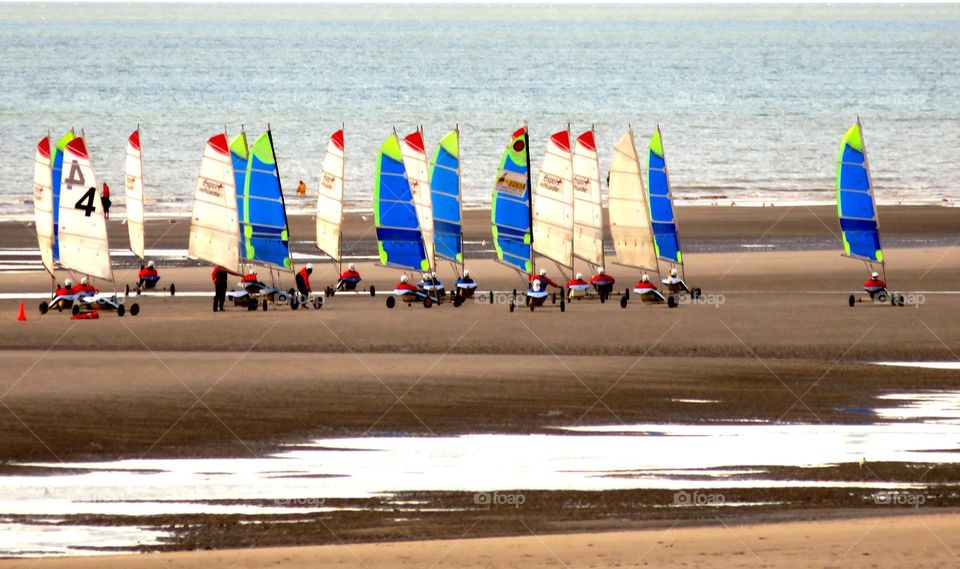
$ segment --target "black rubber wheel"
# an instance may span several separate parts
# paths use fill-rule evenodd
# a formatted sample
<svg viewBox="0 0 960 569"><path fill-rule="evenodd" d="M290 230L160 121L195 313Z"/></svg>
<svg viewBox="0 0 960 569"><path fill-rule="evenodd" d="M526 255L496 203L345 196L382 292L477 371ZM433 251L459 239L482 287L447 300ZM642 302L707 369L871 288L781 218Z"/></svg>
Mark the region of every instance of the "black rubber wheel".
<svg viewBox="0 0 960 569"><path fill-rule="evenodd" d="M39 304L39 310L41 314L42 315L47 313L49 309L49 306L47 302L44 301Z"/></svg>
<svg viewBox="0 0 960 569"><path fill-rule="evenodd" d="M313 302L313 306L315 310L320 310L323 306L324 300L323 302L323 297L318 296L314 298Z"/></svg>
<svg viewBox="0 0 960 569"><path fill-rule="evenodd" d="M80 312L80 306L78 305L74 305L72 308L72 315L78 315Z"/></svg>
<svg viewBox="0 0 960 569"><path fill-rule="evenodd" d="M551 296L551 300L552 304L556 304L557 302L557 297L556 293L553 293Z"/></svg>
<svg viewBox="0 0 960 569"><path fill-rule="evenodd" d="M170 287L169 291L171 296L175 296L176 292L176 289L175 284L171 284Z"/></svg>
<svg viewBox="0 0 960 569"><path fill-rule="evenodd" d="M489 297L490 304L492 304L495 302L494 293L495 292L491 291L490 290ZM514 296L516 296L516 290L514 290Z"/></svg>
<svg viewBox="0 0 960 569"><path fill-rule="evenodd" d="M560 310L561 312L565 312L566 308L566 304L564 300L561 297L560 304Z"/></svg>
<svg viewBox="0 0 960 569"><path fill-rule="evenodd" d="M138 315L140 311L140 307L138 303L133 303L130 308L130 312L131 316L136 316Z"/></svg>
<svg viewBox="0 0 960 569"><path fill-rule="evenodd" d="M897 295L897 305L901 307L905 306L905 300L903 295Z"/></svg>
<svg viewBox="0 0 960 569"><path fill-rule="evenodd" d="M299 306L298 300L295 296L291 296L289 299L289 305L292 311L293 310L298 310Z"/></svg>
<svg viewBox="0 0 960 569"><path fill-rule="evenodd" d="M531 312L534 312L535 308L535 306L531 303L529 303L529 308Z"/></svg>
<svg viewBox="0 0 960 569"><path fill-rule="evenodd" d="M122 317L124 316L126 312L126 308L123 304L119 304L116 309L118 317Z"/></svg>
<svg viewBox="0 0 960 569"><path fill-rule="evenodd" d="M509 304L509 310L512 314L515 310L515 305L513 301L510 301Z"/></svg>
<svg viewBox="0 0 960 569"><path fill-rule="evenodd" d="M667 298L667 302L668 308L675 308L678 306L678 302L675 296L671 295Z"/></svg>
<svg viewBox="0 0 960 569"><path fill-rule="evenodd" d="M855 295L851 294L848 299L848 304L850 308L854 307L856 303L856 299Z"/></svg>
<svg viewBox="0 0 960 569"><path fill-rule="evenodd" d="M606 301L606 296L604 293L600 293L600 300L601 304L604 304Z"/></svg>
<svg viewBox="0 0 960 569"><path fill-rule="evenodd" d="M454 308L458 308L461 306L462 302L458 296L455 296L452 302Z"/></svg>
<svg viewBox="0 0 960 569"><path fill-rule="evenodd" d="M264 312L268 311L268 302L265 298L261 303L262 309Z"/></svg>
<svg viewBox="0 0 960 569"><path fill-rule="evenodd" d="M701 288L694 288L693 291L693 299L697 299L701 298L702 293Z"/></svg>
<svg viewBox="0 0 960 569"><path fill-rule="evenodd" d="M390 309L394 308L396 304L396 298L393 296L388 296L386 299L386 306L389 310Z"/></svg>
<svg viewBox="0 0 960 569"><path fill-rule="evenodd" d="M625 295L621 297L620 302L620 306L623 310L627 307L628 303L628 296Z"/></svg>
<svg viewBox="0 0 960 569"><path fill-rule="evenodd" d="M371 297L372 297L376 295L376 290L374 285L371 285L369 291Z"/></svg>
<svg viewBox="0 0 960 569"><path fill-rule="evenodd" d="M428 296L428 297L424 298L423 302L423 306L426 308L430 308L433 306L433 302L432 298Z"/></svg>
<svg viewBox="0 0 960 569"><path fill-rule="evenodd" d="M879 302L884 303L888 300L888 294L882 291L877 293L876 297Z"/></svg>
<svg viewBox="0 0 960 569"><path fill-rule="evenodd" d="M625 289L623 294L624 298L630 299L629 298L630 294L630 290L629 289Z"/></svg>
<svg viewBox="0 0 960 569"><path fill-rule="evenodd" d="M288 300L293 297L293 293L289 295L283 292L280 292L276 294L276 302L285 304L288 303Z"/></svg>
<svg viewBox="0 0 960 569"><path fill-rule="evenodd" d="M249 298L247 303L247 307L248 311L254 311L258 309L259 307L259 303L253 298Z"/></svg>

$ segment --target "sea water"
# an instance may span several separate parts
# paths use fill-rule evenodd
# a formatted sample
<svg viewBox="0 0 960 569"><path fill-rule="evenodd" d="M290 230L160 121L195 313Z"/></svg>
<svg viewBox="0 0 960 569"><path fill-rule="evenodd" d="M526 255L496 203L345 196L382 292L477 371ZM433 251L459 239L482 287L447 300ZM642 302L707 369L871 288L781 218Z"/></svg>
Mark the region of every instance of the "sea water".
<svg viewBox="0 0 960 569"><path fill-rule="evenodd" d="M495 171L511 132L528 120L534 166L539 164L547 135L570 124L574 134L595 126L604 173L608 169L612 146L632 123L641 152L659 122L678 200L682 202L738 204L829 202L833 197L835 162L840 138L858 114L862 117L872 170L881 203L950 203L958 198L960 122L960 5L581 5L169 4L85 4L6 4L0 23L0 175L3 182L0 215L31 213L34 148L48 129L55 138L72 126L86 134L98 176L115 188L115 202L122 206L125 136L141 125L148 214L188 212L204 141L225 127L232 136L243 126L252 138L271 124L283 182L289 194L302 178L315 193L327 137L344 122L346 126L346 194L351 203L369 207L378 144L396 127L401 135L423 124L430 153L441 135L458 124L462 132L464 191L468 205L487 205ZM308 209L313 200L288 198L291 208Z"/></svg>

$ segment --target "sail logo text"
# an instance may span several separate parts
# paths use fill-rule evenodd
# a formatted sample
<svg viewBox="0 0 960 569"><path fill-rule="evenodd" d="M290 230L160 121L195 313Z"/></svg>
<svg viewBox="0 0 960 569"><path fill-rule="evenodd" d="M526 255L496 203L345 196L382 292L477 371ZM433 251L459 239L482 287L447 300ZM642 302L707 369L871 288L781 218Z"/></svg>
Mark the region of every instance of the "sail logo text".
<svg viewBox="0 0 960 569"><path fill-rule="evenodd" d="M561 192L563 179L549 174L543 174L541 182L541 186L545 189L556 192Z"/></svg>
<svg viewBox="0 0 960 569"><path fill-rule="evenodd" d="M503 193L519 197L525 193L527 188L525 176L511 172L503 172L497 181L497 191Z"/></svg>
<svg viewBox="0 0 960 569"><path fill-rule="evenodd" d="M223 184L212 180L207 179L203 179L201 183L200 190L204 193L218 198L222 197L223 193Z"/></svg>
<svg viewBox="0 0 960 569"><path fill-rule="evenodd" d="M591 189L591 181L589 178L581 176L575 176L573 180L573 186L575 191L585 193L589 193Z"/></svg>

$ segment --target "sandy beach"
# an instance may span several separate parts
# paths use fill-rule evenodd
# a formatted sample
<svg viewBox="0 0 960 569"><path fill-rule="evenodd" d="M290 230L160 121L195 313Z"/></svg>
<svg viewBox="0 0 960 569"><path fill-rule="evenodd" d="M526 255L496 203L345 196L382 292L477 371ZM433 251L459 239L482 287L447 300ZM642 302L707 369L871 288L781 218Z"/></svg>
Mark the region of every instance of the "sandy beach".
<svg viewBox="0 0 960 569"><path fill-rule="evenodd" d="M574 301L563 314L555 307L510 313L503 295L453 306L384 308L384 296L336 295L322 309L210 312L210 297L188 294L209 291L209 268L181 262L160 266L164 283L175 282L180 295L142 295L140 316L75 322L65 312L40 316L31 298L26 323L13 321L18 299L0 300L0 355L8 372L0 381L0 471L7 475L50 476L51 470L22 463L206 457L259 458L311 440L380 436L437 437L476 434L551 434L559 427L622 424L869 424L877 418L859 410L883 407L888 393L956 391L956 370L871 366L876 361L956 361L959 350L960 251L950 246L958 225L957 209L908 208L883 213L892 245L886 252L890 285L911 299L902 309L866 302L849 309L846 297L864 280L864 268L832 250L830 208L688 208L682 221L688 238L687 281L703 289L705 302L677 307ZM322 517L298 513L249 516L186 515L133 517L131 522L172 532L162 545L141 548L160 551L327 544L331 547L184 553L96 560L49 560L39 563L72 567L153 564L180 566L298 566L315 563L417 566L532 565L615 566L624 565L734 567L752 563L780 566L840 564L865 567L944 566L954 560L958 466L876 461L866 455L867 467L851 462L804 469L785 467L768 471L775 479L838 480L875 485L858 488L725 489L726 499L751 505L735 508L670 508L675 490L529 491L524 508L511 512L477 509L473 492L414 492L405 497L419 506L396 506L397 496L330 501L338 509ZM922 516L864 517L907 513L908 509L875 503L872 492L905 483L920 484L929 498ZM485 258L468 262L483 290L510 291L523 285L515 273ZM0 293L43 292L50 281L40 272L0 273ZM389 291L399 272L358 261L365 283ZM14 247L31 247L27 228L4 223L0 235ZM172 228L155 248L185 248L185 228L178 220ZM115 516L78 515L65 522L112 526L132 523ZM359 218L347 231L361 251L372 246ZM334 282L333 265L316 261L315 288ZM633 285L640 273L610 264L620 288ZM471 215L467 239L483 240L485 213ZM310 219L297 219L293 238L309 240ZM119 269L119 279L132 279L132 270ZM454 272L445 266L440 275L449 282ZM402 543L356 545L370 540ZM768 245L738 249L734 244Z"/></svg>

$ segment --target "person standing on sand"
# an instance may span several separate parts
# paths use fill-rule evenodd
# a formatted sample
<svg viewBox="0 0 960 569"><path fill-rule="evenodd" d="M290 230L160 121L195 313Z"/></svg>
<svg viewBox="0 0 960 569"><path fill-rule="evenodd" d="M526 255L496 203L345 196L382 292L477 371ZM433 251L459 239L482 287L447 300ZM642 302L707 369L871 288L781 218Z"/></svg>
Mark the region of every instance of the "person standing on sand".
<svg viewBox="0 0 960 569"><path fill-rule="evenodd" d="M304 303L308 297L312 291L309 281L309 277L313 271L313 265L309 262L305 267L298 272L295 278L297 290L303 298Z"/></svg>
<svg viewBox="0 0 960 569"><path fill-rule="evenodd" d="M109 212L111 204L110 194L109 187L105 181L102 185L102 190L101 201L104 213L105 220L109 220Z"/></svg>
<svg viewBox="0 0 960 569"><path fill-rule="evenodd" d="M215 286L215 295L213 303L213 312L224 311L224 306L227 290L228 270L218 265L217 264L214 268L211 276Z"/></svg>
<svg viewBox="0 0 960 569"><path fill-rule="evenodd" d="M307 187L303 180L300 180L297 189L297 195L300 196L304 196L306 195Z"/></svg>

